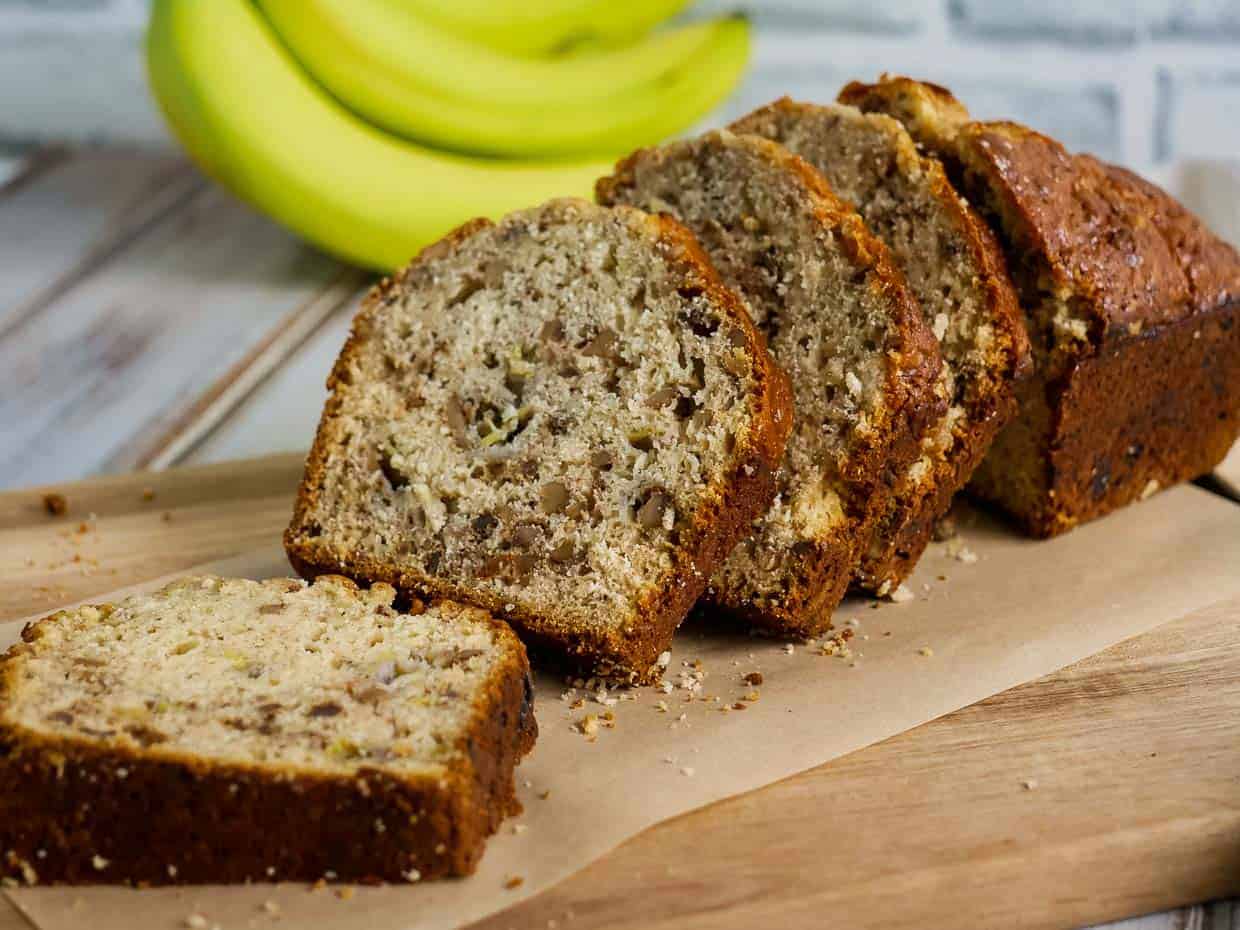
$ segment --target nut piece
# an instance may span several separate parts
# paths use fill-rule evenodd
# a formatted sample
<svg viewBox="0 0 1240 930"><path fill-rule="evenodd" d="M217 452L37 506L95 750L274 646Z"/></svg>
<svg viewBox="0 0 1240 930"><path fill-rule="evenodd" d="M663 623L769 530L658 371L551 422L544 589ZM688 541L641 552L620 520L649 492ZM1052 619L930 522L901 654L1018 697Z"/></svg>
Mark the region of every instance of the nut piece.
<svg viewBox="0 0 1240 930"><path fill-rule="evenodd" d="M454 395L445 402L445 417L450 430L459 447L466 450L471 447L465 414L460 399Z"/></svg>
<svg viewBox="0 0 1240 930"><path fill-rule="evenodd" d="M641 526L647 529L655 529L664 526L665 514L672 505L672 499L664 491L652 491L636 512L636 519Z"/></svg>
<svg viewBox="0 0 1240 930"><path fill-rule="evenodd" d="M614 361L619 358L616 348L619 338L615 331L607 327L603 327L591 341L582 350L583 356L606 358Z"/></svg>
<svg viewBox="0 0 1240 930"><path fill-rule="evenodd" d="M545 514L554 514L563 512L568 503L569 492L566 486L561 482L555 481L543 486L540 493L540 507Z"/></svg>

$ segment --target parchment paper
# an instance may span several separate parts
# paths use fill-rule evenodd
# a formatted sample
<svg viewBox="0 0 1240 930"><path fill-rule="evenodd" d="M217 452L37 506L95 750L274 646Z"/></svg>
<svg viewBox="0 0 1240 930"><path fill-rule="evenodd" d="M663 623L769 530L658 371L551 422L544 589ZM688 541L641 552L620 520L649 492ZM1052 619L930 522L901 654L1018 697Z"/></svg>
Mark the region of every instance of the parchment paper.
<svg viewBox="0 0 1240 930"><path fill-rule="evenodd" d="M1240 593L1240 506L1193 487L1179 487L1052 541L1029 541L982 517L965 518L958 540L932 546L910 585L916 598L899 604L850 601L837 613L837 629L852 629L851 658L821 655L821 648L798 646L790 653L778 643L694 625L679 634L666 680L675 683L695 660L705 673L699 691L642 689L623 701L619 692L591 696L576 710L562 680L544 676L538 681L536 711L541 730L537 748L517 772L525 813L492 838L478 873L466 880L373 888L311 890L304 884L134 890L123 888L30 888L8 892L19 908L40 928L184 927L192 913L219 927L440 928L468 923L545 889L656 822L797 773L1049 672L1154 627ZM209 570L260 577L289 572L275 544L269 550L210 566ZM587 713L615 717L592 741L576 725ZM757 688L741 679L752 671L763 675Z"/></svg>

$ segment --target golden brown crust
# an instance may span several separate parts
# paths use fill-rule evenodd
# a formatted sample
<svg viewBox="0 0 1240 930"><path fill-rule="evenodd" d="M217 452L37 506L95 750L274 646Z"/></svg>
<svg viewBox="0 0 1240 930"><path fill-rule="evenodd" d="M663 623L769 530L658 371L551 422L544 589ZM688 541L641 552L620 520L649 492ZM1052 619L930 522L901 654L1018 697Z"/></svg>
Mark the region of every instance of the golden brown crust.
<svg viewBox="0 0 1240 930"><path fill-rule="evenodd" d="M947 511L956 492L963 487L985 454L996 432L1016 413L1015 382L1031 373L1030 347L1015 292L999 245L991 230L951 185L939 160L919 152L901 123L882 114L865 117L868 131L882 134L897 170L908 179L906 183L923 187L934 201L944 220L956 233L947 246L964 250L966 263L974 271L972 283L981 318L991 333L985 370L955 370L958 395L967 415L954 422L950 446L932 460L930 469L919 478L911 475L902 483L881 514L853 582L856 587L869 592L890 592L910 574L931 536L934 522ZM787 144L788 137L809 132L832 132L841 115L857 114L855 107L804 103L784 97L743 117L730 127L734 132L751 132ZM928 320L936 315L929 304L921 309ZM926 93L947 94L943 88L928 88ZM830 184L831 168L824 170Z"/></svg>
<svg viewBox="0 0 1240 930"><path fill-rule="evenodd" d="M472 220L420 254L398 278L380 283L366 300L328 383L329 397L307 464L290 527L285 534L285 547L293 568L307 578L325 572L337 572L370 582L387 581L407 596L448 598L475 604L499 615L512 624L533 649L566 660L571 667L619 681L646 682L658 675L657 658L670 647L672 635L702 592L712 571L743 535L751 521L767 508L775 492L774 474L792 425L791 390L785 374L776 366L738 297L720 279L691 234L671 218L651 216L629 208L618 208L630 223L640 224L670 264L684 276L684 287L700 289L745 335L746 347L754 363L755 390L753 428L747 437L739 437L730 469L706 497L714 503L700 508L672 555L673 565L664 577L651 584L647 598L634 606L635 621L620 633L570 628L487 591L401 570L354 552L335 551L302 533L316 502L331 452L336 443L334 421L343 401L340 389L374 321L375 310L419 262L447 254L475 233L493 224L484 219Z"/></svg>
<svg viewBox="0 0 1240 930"><path fill-rule="evenodd" d="M1237 433L1235 407L1240 351L1233 332L1235 305L1240 299L1240 256L1163 191L1130 172L1086 155L1071 155L1059 143L1016 123L968 122L959 103L947 108L906 78L850 88L848 97L866 108L899 116L923 143L942 152L974 204L986 206L1002 237L1013 268L1036 270L1022 282L1022 299L1032 334L1042 349L1037 378L1026 387L1021 416L1000 434L970 489L1003 509L1032 535L1052 535L1123 505L1147 492L1203 473L1215 465ZM1081 329L1075 342L1058 339L1042 306L1057 300Z"/></svg>
<svg viewBox="0 0 1240 930"><path fill-rule="evenodd" d="M1051 537L1178 483L1208 473L1224 458L1240 429L1240 300L1229 304L1103 347L1098 353L1078 359L1058 382L1051 384L1039 376L1027 385L1035 397L1025 401L1029 413L1008 428L1026 427L1033 437L1022 442L1019 433L996 449L979 470L970 489L978 497L1000 508L1031 537Z"/></svg>
<svg viewBox="0 0 1240 930"><path fill-rule="evenodd" d="M883 73L877 83L870 84L854 81L844 86L836 97L839 102L855 106L865 112L888 113L907 126L917 140L933 149L943 149L951 145L956 130L971 119L966 108L948 89L942 86L901 76Z"/></svg>
<svg viewBox="0 0 1240 930"><path fill-rule="evenodd" d="M460 739L458 759L444 776L401 776L363 765L353 775L274 765L220 763L188 752L152 754L126 742L37 732L0 716L0 873L24 882L161 884L296 880L309 882L325 876L348 881L406 881L472 873L482 855L486 838L516 809L513 767L532 747L537 734L529 667L524 647L504 624L491 620L504 652ZM16 671L22 656L35 649L40 625L55 622L59 614L25 627L21 641L0 658L0 709L17 686Z"/></svg>
<svg viewBox="0 0 1240 930"><path fill-rule="evenodd" d="M832 611L843 597L860 555L860 541L866 539L888 498L915 457L928 424L943 414L944 403L933 391L942 362L937 343L884 244L874 237L854 210L836 196L820 173L804 160L769 139L745 135L743 143L778 170L789 172L804 189L806 202L826 232L835 235L859 272L866 272L867 285L879 292L893 322L887 349L887 379L883 412L866 439L857 442L842 473L848 487L850 526L799 549L799 561L787 581L785 596L778 605L751 605L733 592L708 588L703 597L704 605L776 634L796 638L807 638L828 630ZM688 143L674 143L662 149L640 149L618 163L612 175L596 182L596 198L605 204L629 202L626 192L636 187L636 169L644 159L657 158ZM708 144L717 134L707 134L702 140Z"/></svg>

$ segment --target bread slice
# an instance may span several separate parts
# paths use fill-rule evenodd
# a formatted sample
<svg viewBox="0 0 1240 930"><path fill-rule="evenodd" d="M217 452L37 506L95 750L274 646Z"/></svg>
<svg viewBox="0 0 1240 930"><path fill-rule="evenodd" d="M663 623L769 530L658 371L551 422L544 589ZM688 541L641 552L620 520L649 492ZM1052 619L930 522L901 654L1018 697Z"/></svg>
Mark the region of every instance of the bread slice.
<svg viewBox="0 0 1240 930"><path fill-rule="evenodd" d="M987 225L953 189L938 159L919 153L905 128L891 116L864 113L852 106L796 103L786 97L737 121L732 130L771 138L814 165L840 197L854 205L868 226L890 249L938 340L945 363L940 375L940 390L950 399L945 414L927 430L920 453L881 516L853 583L864 590L886 595L911 573L930 538L935 520L943 515L982 459L997 431L1016 413L1015 382L1029 372L1029 348L1016 296L997 242Z"/></svg>
<svg viewBox="0 0 1240 930"><path fill-rule="evenodd" d="M958 187L994 226L1005 249L1033 346L1037 374L1020 389L1021 414L1001 432L970 484L971 492L1003 509L1031 535L1050 536L1210 469L1226 454L1240 427L1240 256L1164 192L1127 171L1082 154L1070 154L1056 141L1013 122L971 122L966 110L945 88L893 76L872 85L850 84L840 98L865 110L899 117L922 145L941 156Z"/></svg>
<svg viewBox="0 0 1240 930"><path fill-rule="evenodd" d="M25 627L21 641L0 659L0 873L25 882L146 884L339 879L404 881L473 872L487 837L516 806L512 769L533 744L536 734L526 650L508 628L479 609L443 602L398 613L390 585L361 590L346 578L322 577L312 585L288 578L263 582L195 576L118 603L68 609Z"/></svg>
<svg viewBox="0 0 1240 930"><path fill-rule="evenodd" d="M368 298L330 380L331 393L309 460L285 547L302 573L336 572L371 581L385 581L410 594L442 596L477 604L502 615L532 644L566 657L590 673L623 680L647 680L712 571L774 495L774 475L791 423L789 388L735 294L724 286L690 235L672 220L568 199L511 215L497 225L475 221L430 248Z"/></svg>
<svg viewBox="0 0 1240 930"><path fill-rule="evenodd" d="M707 600L775 633L804 638L824 631L857 566L861 550L895 483L911 464L928 422L941 416L943 406L933 388L942 364L937 344L885 246L870 233L858 215L836 197L813 167L777 144L756 136L714 131L699 138L637 152L618 165L614 176L599 181L596 194L603 203L627 203L670 214L693 229L725 279L744 295L778 362L791 374L797 421L779 477L779 494L771 508L712 580Z"/></svg>

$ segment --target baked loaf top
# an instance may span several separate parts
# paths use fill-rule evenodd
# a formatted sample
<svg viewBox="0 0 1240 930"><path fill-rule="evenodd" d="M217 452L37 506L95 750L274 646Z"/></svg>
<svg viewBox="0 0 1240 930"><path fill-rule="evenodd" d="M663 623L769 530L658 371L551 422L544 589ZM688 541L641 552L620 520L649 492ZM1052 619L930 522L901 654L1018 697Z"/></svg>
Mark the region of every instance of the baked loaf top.
<svg viewBox="0 0 1240 930"><path fill-rule="evenodd" d="M1050 368L1058 369L1063 360L1107 340L1134 336L1240 298L1240 255L1162 190L1127 171L1084 154L1071 154L1058 142L1017 123L971 121L966 110L946 89L900 77L885 77L875 84L849 84L839 98L866 111L889 113L903 120L918 140L945 158L976 205L997 218L1013 251L1011 266L1024 294L1040 293L1040 305L1029 308L1034 345L1051 355Z"/></svg>
<svg viewBox="0 0 1240 930"><path fill-rule="evenodd" d="M888 253L855 212L836 197L813 167L775 143L756 136L714 131L699 138L636 152L618 165L613 176L598 181L596 194L603 203L626 203L671 214L692 229L725 279L741 292L778 361L790 373L795 394L796 424L779 477L779 495L769 511L711 581L710 600L776 632L804 637L825 629L854 569L865 532L895 478L911 462L927 423L943 412L932 388L942 364L937 344Z"/></svg>
<svg viewBox="0 0 1240 930"><path fill-rule="evenodd" d="M384 584L362 591L345 578L322 577L312 585L292 579L262 581L190 576L151 594L131 596L120 603L66 609L31 625L0 663L0 725L9 741L93 745L130 757L251 768L282 778L298 774L349 774L364 766L400 778L436 779L467 762L467 743L497 677L513 672L529 675L523 647L507 627L475 608L445 602L403 613L393 609L394 589Z"/></svg>
<svg viewBox="0 0 1240 930"><path fill-rule="evenodd" d="M791 425L789 389L736 295L723 285L692 237L672 220L567 199L511 215L496 225L477 220L424 251L405 271L378 287L366 301L329 382L331 391L285 543L302 573L334 572L473 603L501 614L532 642L568 655L590 670L616 678L647 677L712 570L773 495L772 477Z"/></svg>
<svg viewBox="0 0 1240 930"><path fill-rule="evenodd" d="M887 593L911 571L929 538L933 523L978 464L995 432L1015 412L1014 382L1029 370L1029 348L1016 297L999 246L990 230L952 187L939 160L921 154L900 122L886 115L864 113L852 106L797 103L785 97L733 123L732 130L771 138L814 165L839 197L855 205L868 228L888 246L917 300L926 321L939 340L945 363L940 375L940 389L950 402L944 414L927 432L920 455L879 522L873 541L863 556L857 582L864 589Z"/></svg>

